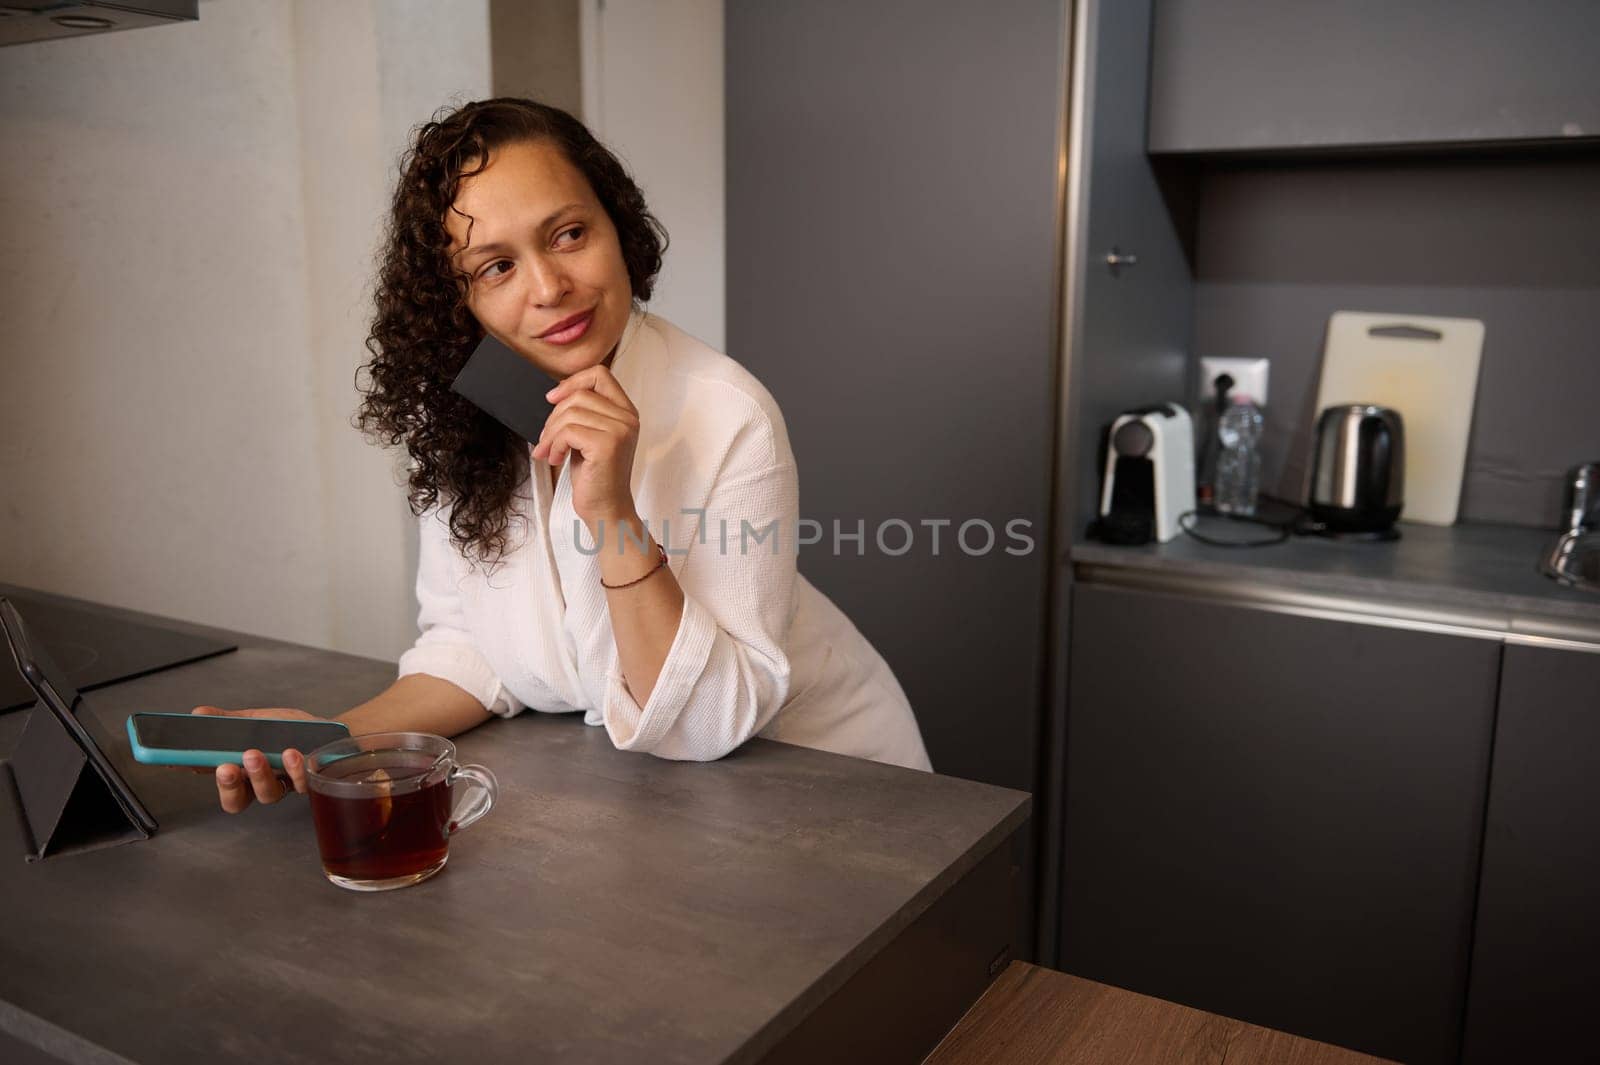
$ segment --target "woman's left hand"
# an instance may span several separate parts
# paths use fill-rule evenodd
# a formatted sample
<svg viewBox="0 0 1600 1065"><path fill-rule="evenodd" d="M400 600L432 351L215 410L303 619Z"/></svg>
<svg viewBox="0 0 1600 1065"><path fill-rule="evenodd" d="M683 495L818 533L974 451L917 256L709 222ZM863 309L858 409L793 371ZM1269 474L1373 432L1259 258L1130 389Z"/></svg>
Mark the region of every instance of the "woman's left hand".
<svg viewBox="0 0 1600 1065"><path fill-rule="evenodd" d="M631 471L639 430L639 413L608 368L598 364L568 377L546 395L555 406L532 453L534 458L558 466L571 454L571 478L574 510L593 533L599 520L611 525L636 516L631 490Z"/></svg>

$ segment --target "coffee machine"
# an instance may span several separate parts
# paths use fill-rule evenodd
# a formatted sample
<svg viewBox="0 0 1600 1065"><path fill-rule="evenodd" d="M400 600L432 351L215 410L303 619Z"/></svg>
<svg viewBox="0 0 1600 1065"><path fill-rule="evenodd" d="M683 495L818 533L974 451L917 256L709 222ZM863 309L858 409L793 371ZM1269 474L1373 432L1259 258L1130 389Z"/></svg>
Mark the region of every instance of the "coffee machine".
<svg viewBox="0 0 1600 1065"><path fill-rule="evenodd" d="M1116 418L1108 432L1099 517L1091 534L1106 542L1120 544L1164 543L1173 539L1181 532L1180 518L1196 509L1193 423L1187 411L1177 404L1167 403L1125 412Z"/></svg>

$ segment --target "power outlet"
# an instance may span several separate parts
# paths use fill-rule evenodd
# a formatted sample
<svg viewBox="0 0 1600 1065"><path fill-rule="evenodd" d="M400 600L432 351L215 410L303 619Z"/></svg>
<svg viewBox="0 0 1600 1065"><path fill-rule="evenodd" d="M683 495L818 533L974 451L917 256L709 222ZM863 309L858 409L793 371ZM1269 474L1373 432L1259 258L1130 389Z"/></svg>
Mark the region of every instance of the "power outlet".
<svg viewBox="0 0 1600 1065"><path fill-rule="evenodd" d="M1201 361L1200 398L1203 402L1215 394L1213 383L1217 377L1225 373L1231 376L1235 381L1230 394L1246 394L1260 407L1265 407L1268 402L1269 358L1202 357Z"/></svg>

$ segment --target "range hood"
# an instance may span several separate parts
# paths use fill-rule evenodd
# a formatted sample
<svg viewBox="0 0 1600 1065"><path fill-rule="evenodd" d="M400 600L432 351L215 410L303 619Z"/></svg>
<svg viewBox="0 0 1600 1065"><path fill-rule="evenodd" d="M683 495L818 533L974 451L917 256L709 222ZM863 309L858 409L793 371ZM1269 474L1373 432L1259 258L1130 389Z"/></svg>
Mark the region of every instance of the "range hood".
<svg viewBox="0 0 1600 1065"><path fill-rule="evenodd" d="M0 0L0 45L20 44L34 41L86 35L139 27L197 20L199 0L121 0L114 2L99 0L76 0L70 3L59 0Z"/></svg>

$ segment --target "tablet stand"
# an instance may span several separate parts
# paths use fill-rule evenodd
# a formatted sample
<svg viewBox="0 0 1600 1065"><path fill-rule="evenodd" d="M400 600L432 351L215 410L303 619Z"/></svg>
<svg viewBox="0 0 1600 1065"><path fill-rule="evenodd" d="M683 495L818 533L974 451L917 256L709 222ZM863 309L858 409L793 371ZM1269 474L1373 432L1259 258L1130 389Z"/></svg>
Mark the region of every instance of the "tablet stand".
<svg viewBox="0 0 1600 1065"><path fill-rule="evenodd" d="M23 826L28 861L37 861L49 855L148 838L151 834L130 817L119 804L111 788L55 715L41 703L34 703L21 739L6 766Z"/></svg>

